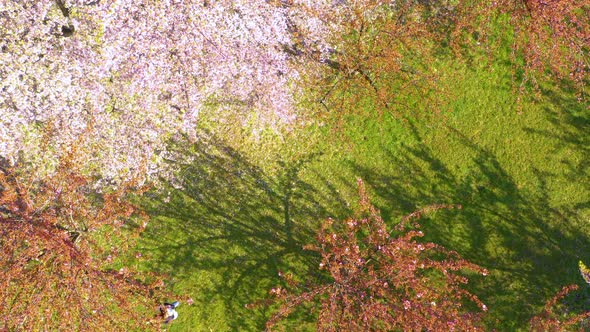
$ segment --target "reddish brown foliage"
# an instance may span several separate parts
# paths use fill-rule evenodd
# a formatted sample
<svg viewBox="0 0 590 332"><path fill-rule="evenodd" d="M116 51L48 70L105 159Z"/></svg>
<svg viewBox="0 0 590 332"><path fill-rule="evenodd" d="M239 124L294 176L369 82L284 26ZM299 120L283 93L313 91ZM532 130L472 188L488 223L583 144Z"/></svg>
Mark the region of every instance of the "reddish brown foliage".
<svg viewBox="0 0 590 332"><path fill-rule="evenodd" d="M361 105L369 99L373 102L377 111L398 115L401 110L411 111L412 107L406 104L405 94L411 92L424 96L437 89L436 82L437 74L432 71L430 67L434 60L433 50L436 46L439 35L432 29L433 25L441 26L440 20L434 20L431 8L423 3L415 1L397 1L393 4L377 0L334 2L332 7L340 10L332 13L310 12L309 15L316 16L321 20L336 22L338 39L333 41L333 48L326 54L306 46L305 41L290 46L290 53L306 58L304 64L309 67L316 65L315 69L319 75L308 75L307 86L314 87L307 92L331 115L327 120L334 117L334 113L345 113L358 112L364 109ZM300 31L295 31L296 35L301 35Z"/></svg>
<svg viewBox="0 0 590 332"><path fill-rule="evenodd" d="M466 32L472 36L477 36L477 42L484 45L489 46L489 36L493 27L492 20L500 15L507 15L514 30L513 54L515 63L519 63L516 57L522 56L524 63L524 73L523 80L537 86L535 78L539 74L547 73L559 79L569 80L580 88L587 84L590 71L590 0L498 0L496 1L462 1L457 10L454 42L466 41L462 38L456 38Z"/></svg>
<svg viewBox="0 0 590 332"><path fill-rule="evenodd" d="M558 302L564 298L569 293L578 289L578 285L571 285L565 287L551 299L546 304L541 314L531 319L531 331L559 331L572 330L582 321L590 316L590 312L583 313L578 315L560 316L558 312L559 308ZM583 326L578 329L583 332Z"/></svg>
<svg viewBox="0 0 590 332"><path fill-rule="evenodd" d="M76 173L75 167L65 158L55 175L41 180L32 179L18 170L0 167L0 269L2 277L0 281L0 329L37 331L42 330L67 330L72 331L146 329L146 319L141 317L137 309L149 307L155 303L150 298L151 288L134 279L128 270L114 271L105 270L101 259L105 254L102 242L107 242L122 236L119 226L136 213L136 209L124 200L125 189L106 194L93 193L84 177ZM102 241L95 241L99 237L103 237Z"/></svg>
<svg viewBox="0 0 590 332"><path fill-rule="evenodd" d="M397 237L390 235L378 211L370 204L362 183L359 179L361 216L357 218L351 218L341 223L328 219L322 226L317 237L318 245L308 247L322 254L320 269L330 274L329 281L303 288L288 279L288 289L276 288L270 291L280 300L280 308L267 324L269 330L282 318L287 316L297 307L306 303L320 302L319 316L317 326L321 331L366 331L373 330L452 331L477 330L481 313L471 312L463 306L468 302L472 302L485 311L486 307L477 297L461 287L469 281L461 272L469 270L486 275L485 270L464 260L456 253L433 243L423 243L416 240L424 235L416 229L419 225L411 222L420 216L421 211L406 217L396 228ZM430 209L446 208L449 206L435 206Z"/></svg>
<svg viewBox="0 0 590 332"><path fill-rule="evenodd" d="M335 47L327 55L309 47L303 42L288 46L289 53L306 57L306 67L317 63L318 76L310 75L308 86L314 87L310 93L330 115L335 109L342 113L358 112L364 110L363 103L370 97L379 112L384 111L398 115L413 111L414 107L405 103L405 94L410 93L430 98L430 108L434 111L452 97L452 91L445 91L437 87L438 75L433 67L439 51L444 51L449 44L460 54L472 54L486 50L492 59L506 48L505 40L512 40L512 59L515 74L514 81L524 93L526 84L532 85L538 93L539 83L546 74L571 82L577 87L581 98L590 72L590 0L518 0L404 1L386 2L374 0L352 2L341 2L333 7L346 8L347 19L341 20L333 13L309 13L321 19L338 22L338 28L343 37L334 43Z"/></svg>

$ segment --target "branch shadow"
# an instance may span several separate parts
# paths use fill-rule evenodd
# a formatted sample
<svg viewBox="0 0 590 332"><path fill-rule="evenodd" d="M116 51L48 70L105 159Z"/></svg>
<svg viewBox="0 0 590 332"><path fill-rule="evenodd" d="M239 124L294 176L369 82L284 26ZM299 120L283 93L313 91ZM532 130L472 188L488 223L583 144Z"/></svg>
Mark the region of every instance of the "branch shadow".
<svg viewBox="0 0 590 332"><path fill-rule="evenodd" d="M563 82L561 85L541 87L541 92L544 99L549 105L542 108L545 116L548 121L554 127L549 129L525 128L527 132L546 137L551 139L554 143L552 147L553 153L558 153L569 150L573 150L579 153L583 157L576 161L562 160L563 166L566 171L566 179L572 181L586 180L581 184L590 189L590 106L581 99L576 101L576 90L571 83ZM587 209L590 207L587 203L584 207ZM583 177L578 176L581 174L586 175Z"/></svg>
<svg viewBox="0 0 590 332"><path fill-rule="evenodd" d="M471 168L466 176L458 177L424 144L401 147L402 152L384 149L391 167L402 169L402 174L393 177L390 170L377 170L355 163L351 165L380 198L391 204L382 208L383 215L400 215L434 203L461 204L461 210L445 210L425 219L421 223L426 235L425 239L458 251L466 259L490 270L490 275L486 277L474 276L469 286L488 306L499 321L487 323L501 330L513 330L526 327L530 318L537 313L539 308L563 286L574 283L583 284L577 269L577 260L590 260L590 236L583 230L585 222L575 207L557 206L551 203L546 182L555 175L535 169L538 186L535 190L521 188L510 175L493 152L476 144L456 129L449 127L449 133L472 153ZM577 310L590 310L590 304L587 300L581 307L577 305ZM416 128L411 128L419 143L423 141ZM586 200L583 205L590 205L590 200Z"/></svg>
<svg viewBox="0 0 590 332"><path fill-rule="evenodd" d="M318 256L312 252L302 250L302 246L313 242L314 230L325 217L334 214L322 201L340 199L336 189L319 191L299 177L300 169L319 156L312 154L292 163L279 162L280 176L270 176L243 156L206 131L201 131L198 142L190 147L190 152L180 154L186 156L179 178L182 188L168 187L169 196L151 193L144 202L144 206L153 220L144 234L139 248L145 259L146 269L169 274L174 291L192 296L196 304L179 317L177 325L194 330L262 330L270 314L267 306L245 307L249 304L266 297L269 290L283 282L279 275L280 271L288 271L301 280L317 274ZM179 151L188 147L178 146ZM301 319L312 321L309 316Z"/></svg>

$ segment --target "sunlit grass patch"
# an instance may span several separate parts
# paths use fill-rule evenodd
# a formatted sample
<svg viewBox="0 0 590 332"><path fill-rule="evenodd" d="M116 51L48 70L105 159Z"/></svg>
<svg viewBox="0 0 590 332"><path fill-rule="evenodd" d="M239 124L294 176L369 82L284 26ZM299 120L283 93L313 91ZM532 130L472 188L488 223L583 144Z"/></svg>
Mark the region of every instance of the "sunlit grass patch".
<svg viewBox="0 0 590 332"><path fill-rule="evenodd" d="M369 96L360 109L333 122L329 121L286 134L268 132L254 139L246 132L226 134L212 123L206 124L217 133L191 147L196 161L186 164L183 173L184 189L170 188L170 197L158 196L146 199L146 206L153 219L138 249L146 254L145 268L170 274L169 286L181 298L192 297L195 305L179 307L180 318L170 326L170 330L261 330L271 311L263 306L244 308L267 297L269 289L281 283L278 271L290 271L300 278L316 278L317 258L300 248L310 241L321 220L328 217L343 219L351 214L356 203L355 184L357 176L364 179L373 200L387 222L394 223L403 215L433 203L461 204L463 209L437 212L422 223L428 240L458 251L467 259L488 269L491 275L474 278L471 287L489 308L488 326L502 330L526 329L529 320L555 292L565 285L583 282L577 271L577 260L589 261L590 239L588 235L589 198L588 138L589 111L575 101L575 96L557 85L544 90L544 97L535 101L524 98L519 102L512 85L510 68L500 62L489 68L442 61L436 65L440 76L439 88L453 91L451 99L431 110L428 98L412 95L404 97L416 108L406 114L391 114L374 111ZM567 301L572 309L588 309L583 289ZM293 316L293 328L313 330L312 316Z"/></svg>

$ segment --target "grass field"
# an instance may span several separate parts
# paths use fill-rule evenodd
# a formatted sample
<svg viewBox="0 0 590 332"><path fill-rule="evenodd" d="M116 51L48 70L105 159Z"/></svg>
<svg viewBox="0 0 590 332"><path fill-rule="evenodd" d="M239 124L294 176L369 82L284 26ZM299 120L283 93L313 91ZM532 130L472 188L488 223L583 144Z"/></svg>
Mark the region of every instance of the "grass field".
<svg viewBox="0 0 590 332"><path fill-rule="evenodd" d="M456 250L469 260L490 270L488 277L474 277L469 287L490 307L486 321L489 327L502 331L525 330L529 319L564 285L584 283L576 269L578 259L590 264L590 110L565 89L554 86L542 87L542 98L535 101L525 98L518 104L509 66L499 63L487 68L442 62L437 65L440 76L439 88L454 92L453 97L433 110L426 97L409 96L413 114L379 114L372 109L370 97L366 99L364 109L337 122L331 122L282 135L264 132L254 140L236 131L224 131L204 119L200 141L192 147L193 160L183 167L184 189L170 189L169 196L147 195L144 204L152 219L137 249L143 256L140 268L169 274L168 287L180 298L192 297L194 304L179 306L179 319L167 328L171 331L261 331L271 312L266 306L245 307L267 297L270 288L281 283L278 271L291 272L300 279L315 276L319 257L301 247L313 240L314 230L326 217L345 218L351 214L356 201L356 177L362 177L369 188L374 203L391 224L418 208L437 203L461 204L463 209L438 212L422 221L426 239ZM566 299L572 310L590 309L589 291L584 287ZM287 330L313 330L313 317L299 312L287 324Z"/></svg>

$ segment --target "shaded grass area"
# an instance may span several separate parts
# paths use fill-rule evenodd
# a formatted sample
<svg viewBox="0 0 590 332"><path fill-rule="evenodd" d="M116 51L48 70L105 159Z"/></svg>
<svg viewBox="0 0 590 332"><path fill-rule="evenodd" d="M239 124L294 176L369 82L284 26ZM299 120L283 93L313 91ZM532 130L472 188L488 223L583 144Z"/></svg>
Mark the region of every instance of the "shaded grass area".
<svg viewBox="0 0 590 332"><path fill-rule="evenodd" d="M312 241L312 227L317 220L331 214L330 208L318 203L323 195L338 196L334 191L320 192L299 177L299 170L316 157L311 155L292 164L278 163L280 176L270 177L240 154L206 131L202 131L198 142L189 155L195 159L182 166L182 189L169 188L169 197L152 195L144 203L153 219L138 249L143 254L143 268L170 274L169 282L174 292L184 297L192 297L195 303L191 308L185 304L179 308L180 316L169 329L183 331L261 330L269 316L268 308L264 305L246 307L266 298L269 290L283 282L279 275L280 271L292 273L296 276L313 276L319 260L317 256L303 250L301 246ZM310 321L309 315L303 314L295 326L305 328L305 321Z"/></svg>
<svg viewBox="0 0 590 332"><path fill-rule="evenodd" d="M588 165L588 109L565 91L544 91L544 101L516 104L507 77L497 73L503 68L497 67L492 71L466 71L455 75L455 83L449 82L449 87L462 92L461 96L448 104L445 116L407 121L406 126L412 137L401 144L387 144L382 136L381 160L364 162L361 149L351 167L373 187L382 204L382 211L392 216L426 205L439 202L461 204L464 209L440 213L424 224L427 239L457 250L469 260L490 269L492 275L475 281L473 288L490 307L489 326L505 330L524 329L530 317L539 311L539 307L563 286L572 283L584 284L576 267L577 260L589 260L589 212L590 191ZM588 289L584 289L568 300L573 308L589 310Z"/></svg>
<svg viewBox="0 0 590 332"><path fill-rule="evenodd" d="M394 223L403 215L430 204L439 203L461 204L464 209L438 212L422 222L427 239L456 250L469 260L490 270L490 276L473 279L469 287L489 306L488 327L503 330L526 329L528 321L552 295L564 285L583 282L577 271L577 260L590 261L590 150L590 111L564 88L542 87L543 100L516 102L508 69L499 64L490 69L472 68L444 63L437 69L443 72L441 85L456 96L436 115L419 95L414 97L412 113L421 115L396 117L374 112L368 99L364 109L335 123L306 129L298 134L264 137L251 140L218 130L216 135L201 128L200 140L186 153L195 160L183 162L182 189L169 188L169 197L155 195L145 199L145 205L153 219L138 248L143 255L142 268L168 273L170 288L180 296L192 297L196 304L179 308L180 318L170 326L170 330L197 331L262 330L271 310L263 306L250 309L244 306L266 297L269 289L281 283L278 271L290 271L299 279L316 278L318 257L300 248L313 240L314 230L325 217L344 218L352 213L356 198L355 177L362 177L369 188L374 202L381 210L385 220ZM566 300L572 310L590 310L589 291L585 287ZM312 317L302 312L295 314L286 330L313 330Z"/></svg>
<svg viewBox="0 0 590 332"><path fill-rule="evenodd" d="M490 308L490 319L498 319L492 325L506 331L521 327L562 285L581 282L576 266L578 259L588 260L589 241L587 227L579 213L570 207L552 204L547 188L547 180L541 171L532 170L539 187L535 190L519 186L495 155L460 136L453 138L461 140L465 147L475 154L472 167L463 178L453 173L443 161L436 156L434 151L421 147L407 147L404 154L390 156L391 164L404 165L408 170L402 184L396 185L401 179L357 165L358 172L375 188L377 194L385 200L397 198L399 210L413 204L417 207L437 202L461 204L464 209L439 213L434 218L423 223L427 239L459 251L465 258L489 269L491 273L488 277L475 280L474 292L479 295Z"/></svg>

